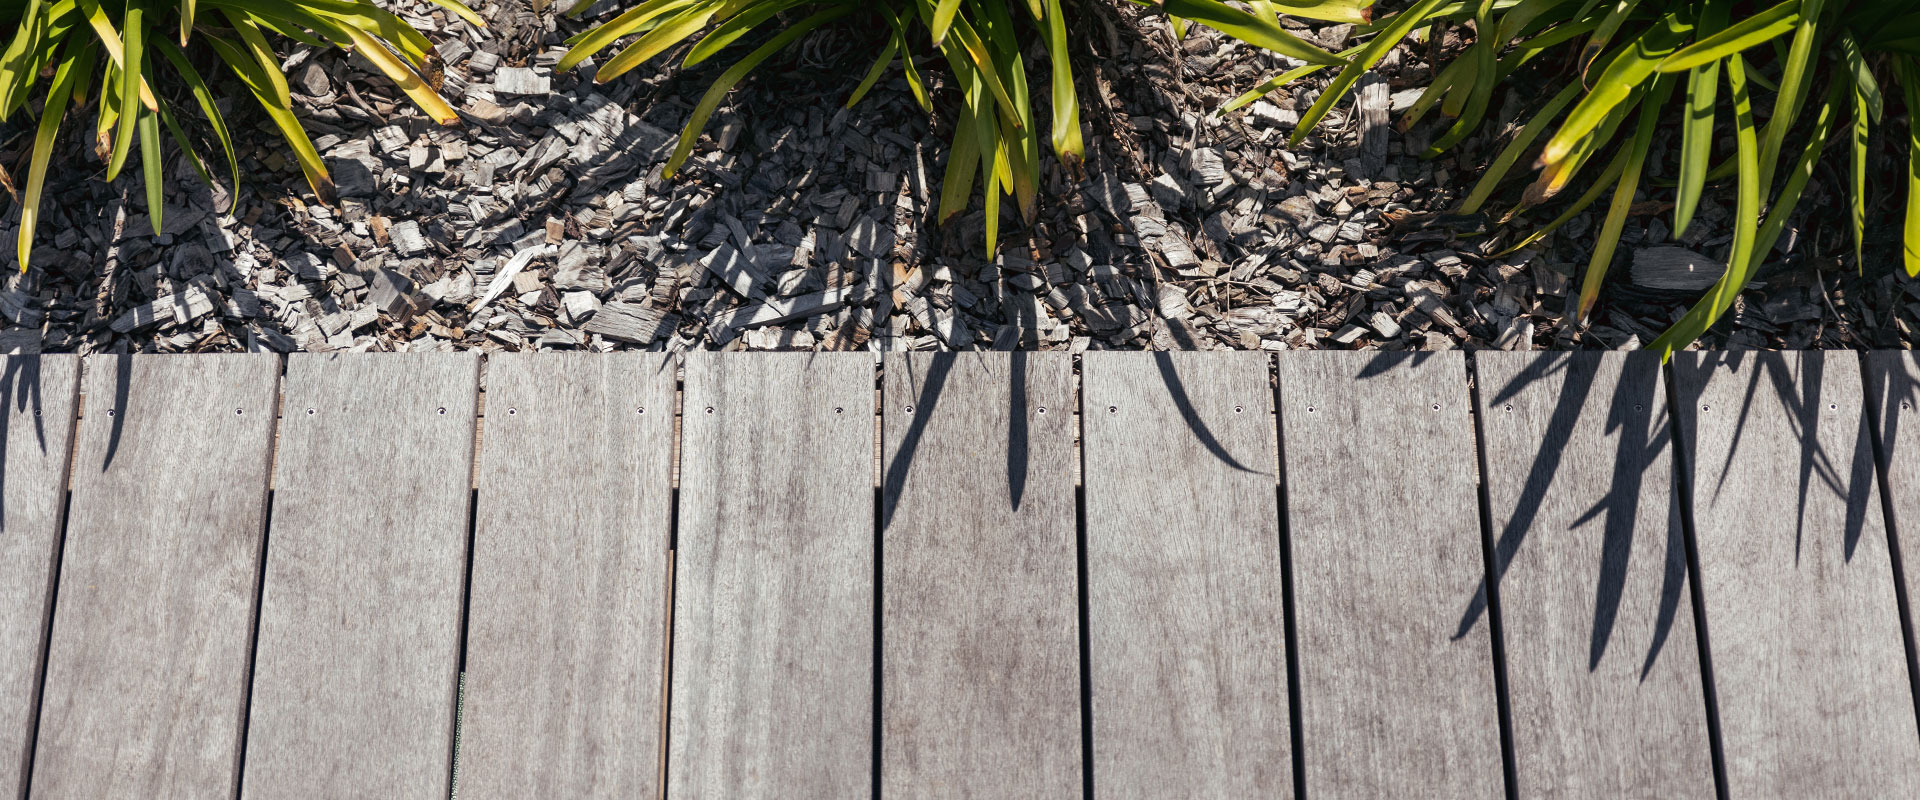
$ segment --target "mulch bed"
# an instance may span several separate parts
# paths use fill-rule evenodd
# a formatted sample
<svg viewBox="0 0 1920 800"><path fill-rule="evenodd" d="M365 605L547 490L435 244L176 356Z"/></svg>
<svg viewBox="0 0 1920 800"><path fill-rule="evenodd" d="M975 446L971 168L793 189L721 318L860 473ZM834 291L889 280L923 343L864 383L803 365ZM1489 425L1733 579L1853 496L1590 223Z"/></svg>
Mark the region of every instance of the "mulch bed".
<svg viewBox="0 0 1920 800"><path fill-rule="evenodd" d="M1229 98L1290 66L1285 59L1198 29L1178 43L1160 19L1105 3L1085 3L1077 69L1090 152L1076 175L1045 154L1039 211L1029 224L1006 205L1001 253L987 258L980 206L943 226L935 218L956 93L942 86L932 119L918 109L897 73L851 110L840 109L878 44L867 31L830 28L765 65L723 105L682 175L664 182L658 172L692 104L725 64L639 70L606 86L591 83L592 64L556 75L562 40L607 11L572 20L500 2L480 9L493 26L478 34L426 2L391 6L434 39L446 63L444 93L470 118L463 128L434 127L387 83L338 53L294 50L285 64L301 111L341 190L338 207L319 206L261 114L237 91L231 104L244 177L233 214L177 155L169 161L164 235L151 235L137 169L109 186L79 115L70 120L56 159L32 271L11 274L0 296L0 348L10 352L369 351L480 349L1265 349L1635 348L1651 340L1711 282L1730 237L1729 209L1708 201L1688 235L1674 242L1658 191L1637 206L1594 319L1582 329L1563 319L1605 202L1533 248L1497 257L1519 234L1559 212L1552 204L1511 222L1448 215L1527 109L1528 92L1508 92L1493 125L1438 160L1416 158L1439 122L1398 132L1391 122L1424 84L1433 48L1402 45L1297 149L1286 140L1328 76L1306 79L1232 116L1213 113ZM1734 311L1701 342L1711 348L1910 348L1920 321L1920 285L1898 272L1903 186L1874 197L1868 270L1855 271L1835 166L1815 176L1798 220ZM0 135L10 169L30 142L19 116ZM1874 175L1899 175L1902 154L1886 146ZM1302 31L1337 49L1351 26ZM1657 141L1652 179L1673 162Z"/></svg>

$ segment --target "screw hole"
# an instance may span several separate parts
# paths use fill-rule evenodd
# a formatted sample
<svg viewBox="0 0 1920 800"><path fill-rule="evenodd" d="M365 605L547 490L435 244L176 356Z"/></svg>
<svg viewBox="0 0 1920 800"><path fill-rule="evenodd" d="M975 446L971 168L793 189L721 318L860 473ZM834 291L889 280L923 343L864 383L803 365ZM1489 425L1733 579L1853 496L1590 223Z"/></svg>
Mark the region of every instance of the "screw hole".
<svg viewBox="0 0 1920 800"><path fill-rule="evenodd" d="M1437 411L1441 410L1441 404L1437 403L1433 403L1431 406L1431 410Z"/></svg>
<svg viewBox="0 0 1920 800"><path fill-rule="evenodd" d="M1513 406L1510 404L1506 404L1503 409L1507 413L1513 413Z"/></svg>
<svg viewBox="0 0 1920 800"><path fill-rule="evenodd" d="M1037 413L1044 415L1047 411L1046 407L1042 406L1037 408Z"/></svg>
<svg viewBox="0 0 1920 800"><path fill-rule="evenodd" d="M1108 410L1110 414L1117 413L1117 406L1109 406Z"/></svg>
<svg viewBox="0 0 1920 800"><path fill-rule="evenodd" d="M1243 406L1236 405L1234 408L1234 413L1243 413L1244 411Z"/></svg>
<svg viewBox="0 0 1920 800"><path fill-rule="evenodd" d="M1711 408L1710 404L1702 404L1701 409L1702 412L1710 412Z"/></svg>
<svg viewBox="0 0 1920 800"><path fill-rule="evenodd" d="M517 408L509 408L508 411L509 416L517 415Z"/></svg>
<svg viewBox="0 0 1920 800"><path fill-rule="evenodd" d="M910 414L914 413L915 407L911 405L904 406L905 413Z"/></svg>
<svg viewBox="0 0 1920 800"><path fill-rule="evenodd" d="M1830 403L1827 408L1831 411L1837 410L1837 403Z"/></svg>
<svg viewBox="0 0 1920 800"><path fill-rule="evenodd" d="M709 406L704 409L705 413L710 415L715 413L715 407Z"/></svg>
<svg viewBox="0 0 1920 800"><path fill-rule="evenodd" d="M1309 406L1305 408L1307 413L1311 414L1316 412L1316 408L1313 406Z"/></svg>
<svg viewBox="0 0 1920 800"><path fill-rule="evenodd" d="M234 412L237 415L244 415L244 410L240 408L236 408Z"/></svg>
<svg viewBox="0 0 1920 800"><path fill-rule="evenodd" d="M441 415L445 415L447 413L447 409L444 407L439 407L437 410L437 414Z"/></svg>
<svg viewBox="0 0 1920 800"><path fill-rule="evenodd" d="M305 410L308 416L312 416L316 414L316 409L311 407Z"/></svg>
<svg viewBox="0 0 1920 800"><path fill-rule="evenodd" d="M1643 404L1636 404L1634 407L1634 411L1637 413L1643 412L1644 408Z"/></svg>
<svg viewBox="0 0 1920 800"><path fill-rule="evenodd" d="M112 417L116 416L117 411L113 409L109 409L105 412L108 417Z"/></svg>
<svg viewBox="0 0 1920 800"><path fill-rule="evenodd" d="M834 407L834 414L842 414L844 411L844 407Z"/></svg>
<svg viewBox="0 0 1920 800"><path fill-rule="evenodd" d="M1902 402L1900 405L1901 410L1911 410L1911 404L1908 402Z"/></svg>
<svg viewBox="0 0 1920 800"><path fill-rule="evenodd" d="M638 407L635 413L643 415L646 413L646 409L643 407Z"/></svg>

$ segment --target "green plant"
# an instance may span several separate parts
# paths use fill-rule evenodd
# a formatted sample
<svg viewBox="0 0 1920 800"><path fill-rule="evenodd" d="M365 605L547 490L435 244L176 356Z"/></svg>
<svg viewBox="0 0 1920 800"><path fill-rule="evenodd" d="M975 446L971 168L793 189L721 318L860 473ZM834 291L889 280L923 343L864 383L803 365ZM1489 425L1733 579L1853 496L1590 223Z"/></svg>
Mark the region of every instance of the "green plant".
<svg viewBox="0 0 1920 800"><path fill-rule="evenodd" d="M229 130L215 102L215 90L193 65L200 44L231 69L284 135L315 194L325 202L334 202L333 185L323 162L293 112L290 90L267 34L277 34L315 47L330 46L361 54L440 124L457 123L458 115L419 74L430 70L432 45L410 25L367 0L27 0L17 35L0 57L0 120L20 110L42 78L48 78L21 205L18 258L22 271L28 266L45 176L64 115L97 99L96 137L107 164L107 180L116 179L138 140L149 214L156 235L162 225L160 128L164 126L203 179L213 182L208 166L190 143L168 100L168 89L182 84L202 111L229 164L235 188L240 175ZM433 0L475 25L485 24L457 0ZM157 61L171 67L171 81L154 69Z"/></svg>
<svg viewBox="0 0 1920 800"><path fill-rule="evenodd" d="M627 36L637 37L596 69L595 80L606 82L697 36L681 63L696 66L762 27L779 31L740 57L713 82L693 112L663 173L670 178L684 164L709 118L734 85L765 60L815 29L837 21L884 27L887 40L846 103L855 105L898 58L917 103L930 114L935 108L915 54L923 42L942 57L962 97L937 214L944 223L965 210L976 185L983 190L988 251L997 248L1000 197L1011 194L1023 219L1033 220L1039 181L1039 134L1023 56L1037 40L1051 64L1051 147L1069 169L1077 169L1084 153L1079 106L1070 63L1068 21L1059 0L644 0L610 21L571 38L559 68L569 70ZM1222 31L1280 51L1332 63L1328 57L1279 27L1274 8L1317 19L1361 21L1367 0L1258 0L1266 14L1256 15L1217 0L1163 0L1166 13L1219 27ZM592 3L582 0L571 11L578 14Z"/></svg>
<svg viewBox="0 0 1920 800"><path fill-rule="evenodd" d="M1383 55L1408 35L1471 23L1476 39L1438 71L1400 123L1405 130L1436 108L1455 120L1425 153L1435 157L1482 128L1495 87L1514 79L1559 81L1475 185L1460 211L1477 213L1526 153L1539 173L1508 218L1559 195L1581 174L1599 173L1566 211L1510 249L1532 245L1613 189L1611 202L1581 286L1575 316L1583 321L1594 305L1662 125L1679 130L1677 176L1673 183L1674 236L1687 231L1706 189L1733 180L1736 206L1728 268L1715 286L1651 346L1666 355L1693 342L1720 318L1773 247L1831 139L1848 141L1852 159L1848 176L1856 264L1865 238L1868 134L1884 117L1883 85L1891 80L1912 114L1920 99L1920 0L1788 0L1776 3L1701 0L1422 0L1361 30L1375 35L1368 43L1342 54L1341 70L1304 115L1293 137L1297 144ZM1905 270L1920 276L1920 161L1920 136L1909 119ZM1323 66L1313 63L1277 77L1228 104L1235 109ZM1720 122L1731 124L1733 153L1715 152ZM1756 121L1756 103L1771 110L1763 123ZM1852 120L1838 135L1843 116Z"/></svg>

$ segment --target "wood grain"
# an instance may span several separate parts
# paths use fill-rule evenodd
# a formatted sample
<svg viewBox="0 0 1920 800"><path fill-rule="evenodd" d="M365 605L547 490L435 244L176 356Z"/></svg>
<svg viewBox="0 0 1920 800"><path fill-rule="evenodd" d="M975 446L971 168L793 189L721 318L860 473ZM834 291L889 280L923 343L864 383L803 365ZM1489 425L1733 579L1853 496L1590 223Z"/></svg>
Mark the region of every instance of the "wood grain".
<svg viewBox="0 0 1920 800"><path fill-rule="evenodd" d="M673 675L670 702L669 797L682 798L858 797L871 793L873 709L874 519L872 487L874 368L869 354L687 354L685 367L680 516L675 567Z"/></svg>
<svg viewBox="0 0 1920 800"><path fill-rule="evenodd" d="M24 798L50 619L76 414L80 366L78 357L66 355L0 356L0 546L0 798Z"/></svg>
<svg viewBox="0 0 1920 800"><path fill-rule="evenodd" d="M1082 791L1072 408L1074 398L1070 357L1063 353L888 354L884 360L882 607L882 783L884 796L924 798L1068 798Z"/></svg>
<svg viewBox="0 0 1920 800"><path fill-rule="evenodd" d="M1279 798L1292 796L1285 630L1275 458L1274 397L1265 353L1129 353L1097 352L1083 357L1086 568L1095 786L1102 798Z"/></svg>
<svg viewBox="0 0 1920 800"><path fill-rule="evenodd" d="M1920 751L1883 516L1878 494L1859 362L1855 353L1687 353L1673 356L1679 422L1686 448L1702 595L1731 797L1920 797Z"/></svg>
<svg viewBox="0 0 1920 800"><path fill-rule="evenodd" d="M478 363L474 352L364 355L295 354L289 357L243 788L245 798L379 797L384 798L445 798L448 793L467 547Z"/></svg>
<svg viewBox="0 0 1920 800"><path fill-rule="evenodd" d="M1893 552L1902 566L1904 615L1910 672L1920 676L1920 664L1913 664L1915 632L1912 628L1915 599L1920 591L1920 356L1912 352L1878 352L1865 354L1868 406L1871 411L1885 483L1883 487L1888 504L1890 539L1897 549Z"/></svg>
<svg viewBox="0 0 1920 800"><path fill-rule="evenodd" d="M1313 351L1278 358L1283 463L1294 586L1307 796L1314 797L1488 798L1502 795L1503 776L1489 626L1485 622L1460 631L1460 609L1475 595L1485 573L1465 364L1458 352L1409 354Z"/></svg>
<svg viewBox="0 0 1920 800"><path fill-rule="evenodd" d="M48 660L31 796L46 799L230 797L237 779L266 503L279 359L271 354L191 356L106 356L89 360L84 381L86 418L78 427L71 502Z"/></svg>
<svg viewBox="0 0 1920 800"><path fill-rule="evenodd" d="M458 784L461 798L633 798L658 796L670 512L675 366L668 356L638 353L503 353L489 356L486 421L480 457Z"/></svg>
<svg viewBox="0 0 1920 800"><path fill-rule="evenodd" d="M1704 696L1687 574L1682 508L1673 482L1671 428L1656 353L1515 353L1485 351L1475 354L1495 568L1501 600L1519 798L1711 797L1715 791ZM1484 617L1483 594L1461 607L1463 624L1479 624Z"/></svg>

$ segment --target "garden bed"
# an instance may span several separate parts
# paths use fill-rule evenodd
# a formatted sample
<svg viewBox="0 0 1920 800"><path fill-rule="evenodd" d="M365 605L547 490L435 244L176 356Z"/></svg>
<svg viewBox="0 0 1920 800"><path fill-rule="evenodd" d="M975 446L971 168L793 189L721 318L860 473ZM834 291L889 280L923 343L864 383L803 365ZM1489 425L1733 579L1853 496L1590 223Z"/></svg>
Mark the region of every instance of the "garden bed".
<svg viewBox="0 0 1920 800"><path fill-rule="evenodd" d="M55 156L32 270L11 276L0 301L6 349L93 352L625 349L1263 349L1634 348L1655 338L1713 281L1731 235L1730 210L1707 201L1686 236L1672 241L1660 202L1637 205L1591 327L1562 322L1603 210L1591 210L1536 247L1490 258L1513 240L1488 217L1447 215L1502 142L1490 128L1438 160L1417 159L1433 123L1401 133L1389 122L1429 75L1428 48L1400 45L1299 148L1285 140L1326 77L1309 77L1237 114L1214 114L1229 98L1288 67L1283 58L1195 26L1178 44L1162 19L1096 2L1077 7L1075 56L1089 156L1080 176L1043 154L1038 220L1028 226L1006 211L999 255L987 257L980 205L947 226L933 219L953 120L938 101L930 123L895 72L850 110L837 112L878 45L853 28L825 28L763 66L727 100L680 176L662 181L659 170L690 108L721 67L645 69L597 86L590 67L556 73L563 40L606 13L573 20L516 4L479 6L491 28L479 33L426 2L391 7L433 39L446 67L442 91L466 117L463 126L437 127L362 61L293 45L285 65L299 114L334 174L341 202L318 204L259 110L237 101L230 110L244 177L234 215L177 154L168 161L164 234L150 236L137 170L108 185L83 124L69 126ZM1867 270L1828 255L1851 251L1834 175L1818 174L1774 257L1702 346L1735 348L1911 347L1920 318L1920 286L1898 271L1900 195L1876 196ZM31 141L17 116L6 131L10 168ZM1350 25L1302 31L1333 50L1345 46ZM1495 120L1525 118L1527 92L1511 91Z"/></svg>

